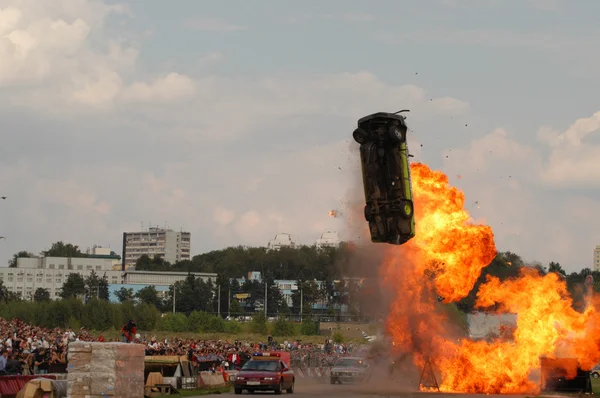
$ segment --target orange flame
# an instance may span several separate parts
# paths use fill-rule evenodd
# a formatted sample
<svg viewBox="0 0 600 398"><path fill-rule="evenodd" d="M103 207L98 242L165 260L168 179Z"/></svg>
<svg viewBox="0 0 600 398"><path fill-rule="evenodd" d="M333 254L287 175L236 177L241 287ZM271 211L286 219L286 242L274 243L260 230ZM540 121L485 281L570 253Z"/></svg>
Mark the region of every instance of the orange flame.
<svg viewBox="0 0 600 398"><path fill-rule="evenodd" d="M394 342L393 350L412 353L414 364L422 368L429 359L441 376L440 390L450 392L487 393L536 393L539 389L532 374L540 369L540 357L577 358L582 369L591 369L600 359L600 342L594 331L600 324L600 317L592 305L582 314L572 309L565 282L554 273L542 277L536 270L524 268L519 278L502 282L491 276L479 289L476 306L483 309L497 304L500 312L517 313L517 324L512 336L512 341L498 340L491 342L470 340L451 318L456 317L447 306L438 304L437 295L446 303L455 302L467 296L485 267L493 260L497 252L492 231L489 226L474 224L464 207L465 198L462 192L448 184L448 179L442 172L433 171L423 164L411 164L417 231L416 237L401 247L389 246L386 250L386 259L381 269L384 279L395 295L388 314L387 329ZM421 385L421 390L428 390L431 386Z"/></svg>

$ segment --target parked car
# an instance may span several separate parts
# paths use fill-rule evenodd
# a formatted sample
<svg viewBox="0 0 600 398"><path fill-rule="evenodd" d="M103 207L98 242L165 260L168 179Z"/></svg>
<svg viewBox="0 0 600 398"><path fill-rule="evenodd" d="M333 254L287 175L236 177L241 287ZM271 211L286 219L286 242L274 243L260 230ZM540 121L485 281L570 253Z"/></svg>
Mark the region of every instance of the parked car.
<svg viewBox="0 0 600 398"><path fill-rule="evenodd" d="M395 113L388 113L380 112L366 116L358 120L358 127L353 133L354 140L360 144L360 155L363 181L366 204L364 210L364 216L369 225L370 233L372 242L402 245L415 236L415 221L410 171L409 154L406 140L407 128L404 115L399 114L405 111L400 111Z"/></svg>

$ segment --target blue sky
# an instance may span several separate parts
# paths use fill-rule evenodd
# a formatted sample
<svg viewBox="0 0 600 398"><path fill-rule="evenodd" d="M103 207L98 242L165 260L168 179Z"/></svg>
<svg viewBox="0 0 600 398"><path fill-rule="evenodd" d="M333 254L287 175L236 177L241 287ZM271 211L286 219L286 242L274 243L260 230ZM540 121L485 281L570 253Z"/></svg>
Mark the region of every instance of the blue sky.
<svg viewBox="0 0 600 398"><path fill-rule="evenodd" d="M355 149L350 137L357 118L374 111L410 108L411 148L418 159L447 173L451 181L466 192L468 208L476 220L493 225L499 250L513 250L531 261L561 261L569 271L591 265L593 247L600 242L596 219L600 214L600 170L598 78L599 2L466 0L384 1L180 1L152 1L49 0L45 2L0 0L0 132L5 143L0 149L0 193L11 199L1 204L0 259L22 249L38 252L59 239L86 247L96 244L120 248L120 233L150 223L191 230L194 254L236 244L263 245L278 232L290 232L302 243L312 243L325 229L334 229L350 240L365 233L350 208L361 201ZM345 214L341 219L328 219L327 212L336 207Z"/></svg>

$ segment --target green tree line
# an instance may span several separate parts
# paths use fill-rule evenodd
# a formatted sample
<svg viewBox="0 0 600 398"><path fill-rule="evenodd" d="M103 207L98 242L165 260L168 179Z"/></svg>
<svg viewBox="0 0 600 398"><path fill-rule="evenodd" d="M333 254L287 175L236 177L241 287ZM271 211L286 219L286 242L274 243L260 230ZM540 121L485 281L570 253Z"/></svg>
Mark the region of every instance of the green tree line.
<svg viewBox="0 0 600 398"><path fill-rule="evenodd" d="M311 315L315 304L323 304L328 308L320 312L331 315L339 315L342 307L347 308L349 315L358 318L363 316L380 317L385 316L385 309L380 304L383 300L376 276L379 258L363 258L352 244L343 244L336 248L318 249L314 246L302 246L298 248L283 248L277 251L241 246L218 250L194 256L192 260L169 264L159 257L141 256L136 265L138 270L198 272L216 272L218 276L216 282L205 282L190 275L183 281L175 283L163 297L152 285L135 293L124 287L115 293L120 303L134 305L141 304L153 307L160 313L172 312L175 303L175 312L188 317L195 312L216 314L220 308L220 316L231 315L235 317L257 311L264 311L265 284L257 281L246 280L242 285L236 280L252 271L260 271L264 276L267 287L267 311L269 315L298 315L302 311L306 317ZM593 275L596 281L594 288L600 290L600 274L587 268L568 275L558 262L550 262L547 267L540 264L528 265L516 253L500 252L483 271L469 295L458 303L457 307L464 312L473 312L479 286L486 281L488 275L496 276L502 280L517 277L522 267L534 267L541 273L555 272L565 279L576 309L582 308L584 289L580 288L587 275ZM93 273L86 279L74 273L69 275L60 293L62 299L108 300L108 280ZM57 242L41 255L56 256L84 256L76 246L68 243ZM292 293L290 307L275 283L276 279L296 280L300 288ZM0 280L0 301L9 302L19 300L16 296L3 287ZM50 294L44 289L37 289L33 296L33 301L43 303L50 300ZM244 306L234 298L237 293L248 293ZM31 256L29 252L23 251L14 255L10 262L16 263L16 258ZM356 279L342 280L343 276Z"/></svg>

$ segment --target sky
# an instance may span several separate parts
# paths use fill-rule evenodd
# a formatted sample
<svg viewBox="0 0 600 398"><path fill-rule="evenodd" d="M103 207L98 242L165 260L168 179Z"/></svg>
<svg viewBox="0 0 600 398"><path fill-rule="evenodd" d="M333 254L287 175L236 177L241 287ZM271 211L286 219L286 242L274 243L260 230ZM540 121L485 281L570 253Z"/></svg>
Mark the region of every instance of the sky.
<svg viewBox="0 0 600 398"><path fill-rule="evenodd" d="M355 199L359 183L357 146L350 137L358 118L373 112L409 109L409 147L415 159L447 173L451 183L466 192L466 206L475 221L493 226L498 249L514 251L528 261L558 261L570 272L591 266L594 246L600 243L600 86L597 18L600 1L523 0L307 1L299 2L268 0L194 1L0 0L0 197L0 237L0 266L20 249L37 253L60 240L85 248L100 244L121 251L122 233L153 225L191 232L193 255L233 245L264 245L279 232L291 233L298 243L311 244L326 230L337 230L345 240L353 238L343 206ZM332 208L343 212L339 219L327 217Z"/></svg>

